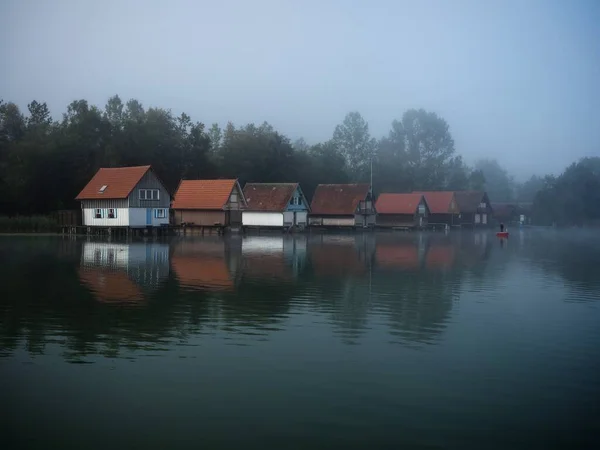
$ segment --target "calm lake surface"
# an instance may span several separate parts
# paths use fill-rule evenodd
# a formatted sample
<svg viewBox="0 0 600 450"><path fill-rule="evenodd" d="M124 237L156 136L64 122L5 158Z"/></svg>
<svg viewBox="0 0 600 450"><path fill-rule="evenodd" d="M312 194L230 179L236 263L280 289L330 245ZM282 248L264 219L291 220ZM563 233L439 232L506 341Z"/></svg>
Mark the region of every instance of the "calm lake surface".
<svg viewBox="0 0 600 450"><path fill-rule="evenodd" d="M496 449L600 448L600 233L529 229L514 232L508 241L498 241L493 231L426 234L399 233L292 236L279 235L121 242L52 237L0 237L0 404L3 412L1 448L45 449L314 448L417 448Z"/></svg>

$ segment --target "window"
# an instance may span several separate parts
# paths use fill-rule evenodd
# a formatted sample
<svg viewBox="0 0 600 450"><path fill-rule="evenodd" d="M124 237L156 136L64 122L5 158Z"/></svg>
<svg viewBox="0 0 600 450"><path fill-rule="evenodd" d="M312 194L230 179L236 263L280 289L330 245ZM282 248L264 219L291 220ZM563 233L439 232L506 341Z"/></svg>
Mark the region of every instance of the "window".
<svg viewBox="0 0 600 450"><path fill-rule="evenodd" d="M166 218L167 212L167 210L163 208L158 208L154 210L155 212L154 216L157 218L161 219Z"/></svg>
<svg viewBox="0 0 600 450"><path fill-rule="evenodd" d="M159 190L157 189L140 189L139 192L139 199L142 200L159 200Z"/></svg>
<svg viewBox="0 0 600 450"><path fill-rule="evenodd" d="M237 203L238 201L238 197L237 192L233 192L230 199L232 203Z"/></svg>
<svg viewBox="0 0 600 450"><path fill-rule="evenodd" d="M99 193L103 193L106 190L107 186L108 185L104 185L99 189Z"/></svg>
<svg viewBox="0 0 600 450"><path fill-rule="evenodd" d="M112 208L109 208L108 211L108 218L111 219L115 219L117 216L116 209Z"/></svg>
<svg viewBox="0 0 600 450"><path fill-rule="evenodd" d="M101 209L95 209L94 217L97 219L99 219L103 218L103 210Z"/></svg>

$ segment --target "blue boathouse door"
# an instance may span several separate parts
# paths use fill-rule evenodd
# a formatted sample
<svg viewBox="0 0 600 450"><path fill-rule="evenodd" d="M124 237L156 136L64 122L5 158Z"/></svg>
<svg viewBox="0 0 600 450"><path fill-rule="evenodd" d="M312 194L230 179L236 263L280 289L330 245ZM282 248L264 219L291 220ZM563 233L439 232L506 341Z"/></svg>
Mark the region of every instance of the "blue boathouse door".
<svg viewBox="0 0 600 450"><path fill-rule="evenodd" d="M146 211L146 225L150 226L151 224L152 226L152 208L147 208Z"/></svg>

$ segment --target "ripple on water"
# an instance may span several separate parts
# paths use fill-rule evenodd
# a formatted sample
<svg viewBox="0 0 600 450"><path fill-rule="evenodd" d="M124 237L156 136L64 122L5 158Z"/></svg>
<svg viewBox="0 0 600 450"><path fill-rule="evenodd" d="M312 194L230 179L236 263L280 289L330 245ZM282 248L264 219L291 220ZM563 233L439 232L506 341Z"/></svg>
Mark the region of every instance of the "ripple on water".
<svg viewBox="0 0 600 450"><path fill-rule="evenodd" d="M14 410L11 419L22 428L35 429L39 438L51 444L58 435L70 436L74 427L85 430L82 420L101 415L106 424L105 436L116 442L126 404L158 417L168 410L172 421L162 422L159 433L216 442L226 436L243 434L248 447L264 424L286 436L315 437L308 445L343 438L354 444L369 436L397 446L400 441L441 447L480 448L483 441L507 448L535 448L551 430L556 441L567 442L575 436L587 440L597 421L595 402L600 396L600 332L598 246L564 246L559 239L525 231L521 240L502 245L483 233L369 233L340 236L279 236L233 239L213 238L156 242L119 243L70 241L50 252L28 245L14 253L19 256L0 273L0 354L3 369L14 375L0 390L19 397L23 408ZM156 437L141 415L127 415L130 432ZM47 391L62 397L61 416L45 400ZM49 417L55 419L51 429L44 425ZM78 409L84 398L87 414ZM115 385L129 386L117 392Z"/></svg>

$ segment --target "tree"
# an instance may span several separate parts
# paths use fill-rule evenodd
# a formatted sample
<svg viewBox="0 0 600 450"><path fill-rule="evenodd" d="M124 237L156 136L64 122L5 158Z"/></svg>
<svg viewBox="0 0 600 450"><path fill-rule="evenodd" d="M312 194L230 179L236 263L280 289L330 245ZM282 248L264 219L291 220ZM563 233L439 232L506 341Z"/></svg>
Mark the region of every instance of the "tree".
<svg viewBox="0 0 600 450"><path fill-rule="evenodd" d="M376 147L376 140L370 136L369 131L368 124L358 112L350 112L346 116L343 122L335 128L332 141L344 157L354 180L357 181L367 181L370 173L370 166Z"/></svg>
<svg viewBox="0 0 600 450"><path fill-rule="evenodd" d="M505 169L501 167L497 160L493 159L482 159L476 162L475 167L476 169L481 171L485 179L485 190L492 202L510 202L514 200L514 182Z"/></svg>
<svg viewBox="0 0 600 450"><path fill-rule="evenodd" d="M465 186L465 173L461 172L466 168L460 159L455 158L454 142L451 135L446 121L433 112L411 109L404 113L401 121L394 120L388 137L380 142L380 149L387 153L387 157L382 158L388 165L391 159L397 161L398 168L402 165L400 173L405 179L404 186L406 190L438 190L447 188L451 185Z"/></svg>
<svg viewBox="0 0 600 450"><path fill-rule="evenodd" d="M323 183L346 183L350 181L345 159L332 140L326 142L314 145L306 151L295 150L293 158L295 166L296 179L301 185L304 193L308 199L311 199L317 185Z"/></svg>
<svg viewBox="0 0 600 450"><path fill-rule="evenodd" d="M461 156L458 156L451 159L448 163L448 169L447 180L445 188L451 190L467 190L471 188L469 168L464 163Z"/></svg>
<svg viewBox="0 0 600 450"><path fill-rule="evenodd" d="M243 185L246 181L261 182L277 182L294 181L296 169L294 162L294 151L288 139L275 131L267 122L258 127L253 124L249 124L244 127L237 129L232 124L228 124L219 154L219 168L222 175L240 179Z"/></svg>
<svg viewBox="0 0 600 450"><path fill-rule="evenodd" d="M449 127L446 121L433 112L428 112L422 109L418 110L411 109L404 113L402 120L402 127L406 137L406 147L409 169L412 175L413 187L417 189L444 189L448 182L450 167L455 154L454 141L449 131Z"/></svg>
<svg viewBox="0 0 600 450"><path fill-rule="evenodd" d="M470 171L469 178L469 189L476 190L480 191L485 190L485 186L486 180L484 175L482 171L477 169Z"/></svg>
<svg viewBox="0 0 600 450"><path fill-rule="evenodd" d="M584 225L588 223L600 223L600 157L585 158L571 165L558 177L547 176L543 180L543 186L535 196L532 211L533 219L536 223L543 224L570 225Z"/></svg>
<svg viewBox="0 0 600 450"><path fill-rule="evenodd" d="M373 187L376 192L407 192L414 190L453 189L488 189L492 201L512 197L513 181L496 161L481 160L472 171L456 153L448 124L436 114L422 110L410 110L393 123L387 136L377 141L370 136L367 123L358 112L351 112L335 130L333 140L310 146L301 138L293 143L267 123L237 127L230 123L222 130L216 123L207 130L203 123L195 121L185 113L175 116L167 109L143 106L138 100L130 99L125 105L116 94L109 99L102 111L83 99L71 102L60 120L54 121L46 104L35 100L29 103L24 115L14 103L0 101L0 212L10 214L48 213L60 208L78 208L75 197L100 167L108 167L151 164L169 190L174 190L181 179L224 177L239 178L243 186L246 181L267 182L299 182L309 199L318 183L345 183L369 180L371 160L373 164ZM569 167L558 177L534 177L519 187L519 199L533 198L537 218L544 223L586 223L599 217L599 159L589 158Z"/></svg>
<svg viewBox="0 0 600 450"><path fill-rule="evenodd" d="M294 150L303 152L307 152L310 148L310 147L302 137L296 140L295 140L292 146L293 146Z"/></svg>
<svg viewBox="0 0 600 450"><path fill-rule="evenodd" d="M16 104L9 102L9 103L0 103L0 143L8 143L18 141L24 136L26 127L26 120Z"/></svg>
<svg viewBox="0 0 600 450"><path fill-rule="evenodd" d="M516 198L518 202L533 202L536 195L544 186L544 179L535 175L532 175L531 178L523 183L516 186Z"/></svg>
<svg viewBox="0 0 600 450"><path fill-rule="evenodd" d="M208 131L208 136L210 141L211 149L214 153L218 152L222 142L223 137L223 133L221 129L217 123L213 123Z"/></svg>
<svg viewBox="0 0 600 450"><path fill-rule="evenodd" d="M407 172L407 165L405 149L404 138L397 130L392 129L387 138L383 138L379 141L373 171L373 189L375 193L388 192L405 192L411 189L412 185Z"/></svg>
<svg viewBox="0 0 600 450"><path fill-rule="evenodd" d="M121 128L123 124L124 114L124 106L119 96L115 95L109 99L105 107L105 117L111 125L113 127L117 129Z"/></svg>

